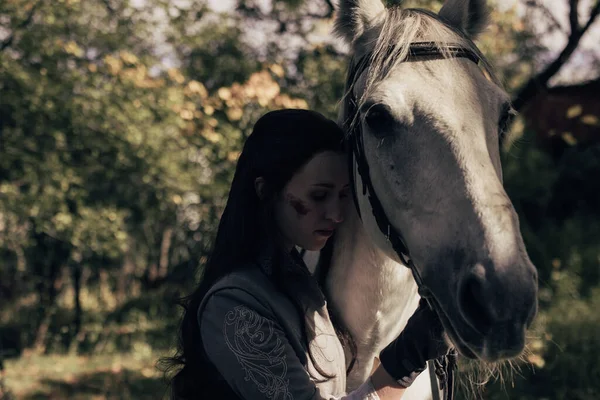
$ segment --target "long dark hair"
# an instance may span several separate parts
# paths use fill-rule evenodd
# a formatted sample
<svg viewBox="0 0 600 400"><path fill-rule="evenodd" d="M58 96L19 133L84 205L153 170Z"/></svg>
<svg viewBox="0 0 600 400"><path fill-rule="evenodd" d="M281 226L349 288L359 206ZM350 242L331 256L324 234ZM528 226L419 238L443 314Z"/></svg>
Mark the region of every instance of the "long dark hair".
<svg viewBox="0 0 600 400"><path fill-rule="evenodd" d="M274 201L294 174L316 154L325 151L344 152L343 132L336 123L313 111L288 109L269 112L258 120L246 142L237 164L226 206L220 221L212 251L204 267L200 284L192 294L179 302L185 310L180 327L177 355L160 361L167 375L174 370L179 370L171 379L172 399L186 399L197 398L200 393L219 391L228 398L237 397L206 357L200 333L200 326L196 314L200 304L209 289L217 280L238 268L250 265L261 257L266 245L273 244L273 271L266 273L279 289L289 297L299 311L304 313L308 306L302 299L320 298L317 282L306 270L291 271L278 269L282 256L271 210ZM260 200L255 189L255 179L261 176L265 182L265 189ZM343 343L353 343L346 330L334 321ZM355 349L353 345L350 351L355 358ZM304 321L306 332L308 324ZM289 274L295 274L291 280Z"/></svg>

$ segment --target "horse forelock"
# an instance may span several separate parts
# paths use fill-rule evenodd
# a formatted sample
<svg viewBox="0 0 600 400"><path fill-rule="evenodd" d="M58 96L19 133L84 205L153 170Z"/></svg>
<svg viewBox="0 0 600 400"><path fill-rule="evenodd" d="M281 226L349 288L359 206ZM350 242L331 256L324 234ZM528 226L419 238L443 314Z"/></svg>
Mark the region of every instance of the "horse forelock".
<svg viewBox="0 0 600 400"><path fill-rule="evenodd" d="M399 7L392 7L387 9L385 17L375 33L371 32L365 33L364 38L357 40L348 70L340 115L340 123L347 128L346 132L347 136L359 121L357 112L349 116L349 102L353 101L360 105L376 84L383 81L395 67L405 61L409 57L411 43L422 41L426 41L434 45L444 58L451 60L455 58L448 46L459 46L475 54L479 59L479 64L487 78L501 88L502 85L490 63L472 40L459 30L447 24L435 13L422 9L403 9ZM357 82L363 71L355 71L357 65L363 59L366 63L364 70L366 76L364 80L365 84L359 97L355 98L354 90ZM447 73L452 74L451 68Z"/></svg>

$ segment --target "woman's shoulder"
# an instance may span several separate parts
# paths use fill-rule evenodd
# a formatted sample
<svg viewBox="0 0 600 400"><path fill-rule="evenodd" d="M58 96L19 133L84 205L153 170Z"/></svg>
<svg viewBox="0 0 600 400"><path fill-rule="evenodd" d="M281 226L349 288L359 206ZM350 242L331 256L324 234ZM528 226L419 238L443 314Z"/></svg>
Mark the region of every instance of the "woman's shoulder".
<svg viewBox="0 0 600 400"><path fill-rule="evenodd" d="M201 312L207 302L225 298L237 300L242 304L247 303L255 305L259 304L265 307L269 308L269 304L273 302L273 297L278 295L271 281L257 264L242 265L226 275L217 280L206 293L198 311Z"/></svg>
<svg viewBox="0 0 600 400"><path fill-rule="evenodd" d="M265 317L285 323L297 324L299 319L298 310L286 295L279 289L258 264L240 267L220 279L210 288L200 304L198 311L198 319L201 320L206 308L225 310L225 308L240 307L255 311Z"/></svg>
<svg viewBox="0 0 600 400"><path fill-rule="evenodd" d="M273 284L267 275L262 270L258 264L248 263L250 264L241 265L226 275L217 280L212 286L207 293L207 295L219 291L229 289L241 289L241 290L259 294L266 290L271 291Z"/></svg>

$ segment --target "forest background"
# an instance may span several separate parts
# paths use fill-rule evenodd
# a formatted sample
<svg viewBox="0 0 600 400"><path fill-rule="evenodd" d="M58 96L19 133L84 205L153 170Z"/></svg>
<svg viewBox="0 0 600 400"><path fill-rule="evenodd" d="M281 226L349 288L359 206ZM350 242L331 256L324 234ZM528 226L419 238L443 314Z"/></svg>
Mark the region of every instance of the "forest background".
<svg viewBox="0 0 600 400"><path fill-rule="evenodd" d="M191 291L209 249L241 146L256 119L268 110L286 107L315 109L335 118L343 89L348 49L331 36L334 8L331 0L1 0L0 5L0 399L157 399L166 391L155 361L172 350L180 314L174 300ZM484 386L483 399L600 399L600 44L599 0L491 0L493 22L478 44L496 67L520 114L512 128L510 144L503 153L506 188L518 211L528 250L540 273L540 313L530 335L529 351L509 374ZM441 0L406 1L406 5L439 10Z"/></svg>

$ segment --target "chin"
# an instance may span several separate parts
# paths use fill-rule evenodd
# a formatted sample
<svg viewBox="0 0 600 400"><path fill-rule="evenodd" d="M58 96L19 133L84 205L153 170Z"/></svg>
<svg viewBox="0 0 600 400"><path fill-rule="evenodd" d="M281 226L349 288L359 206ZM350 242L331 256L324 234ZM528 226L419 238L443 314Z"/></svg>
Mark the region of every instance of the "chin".
<svg viewBox="0 0 600 400"><path fill-rule="evenodd" d="M321 242L316 242L306 243L302 245L300 245L300 247L308 251L318 251L322 250L325 246L327 242L328 241L325 241Z"/></svg>

